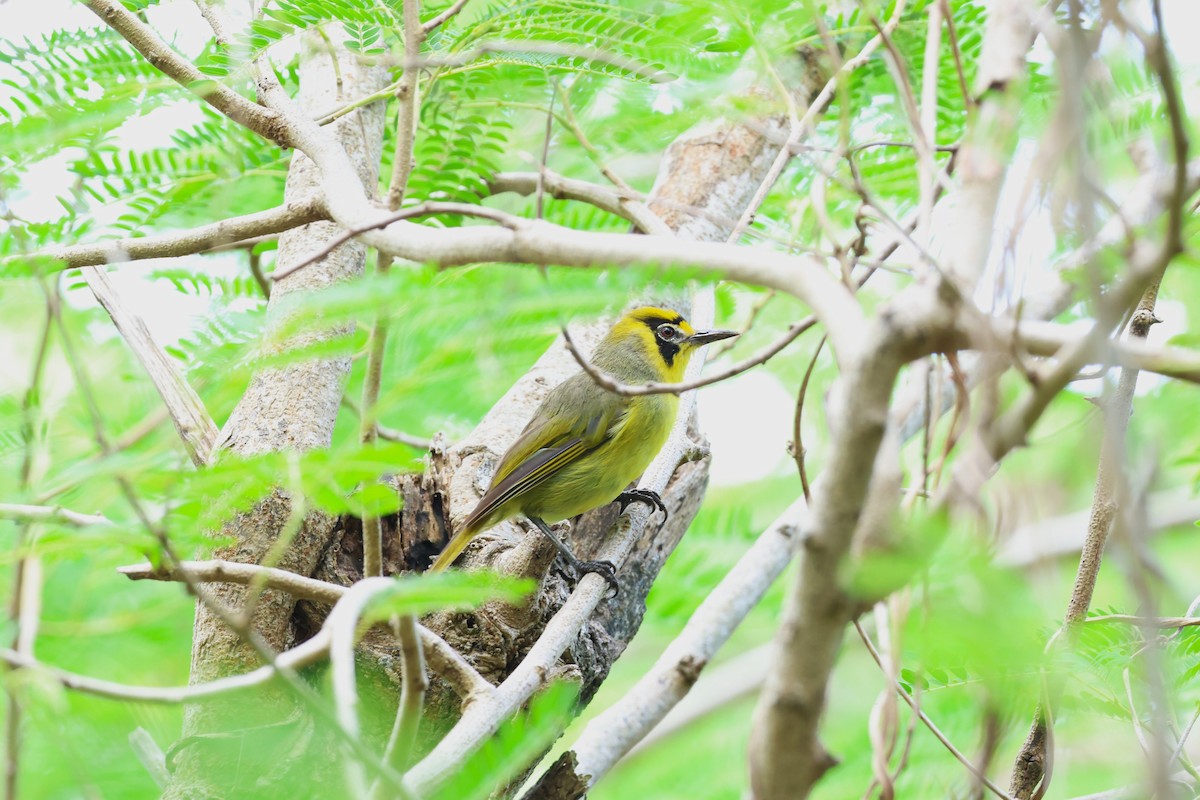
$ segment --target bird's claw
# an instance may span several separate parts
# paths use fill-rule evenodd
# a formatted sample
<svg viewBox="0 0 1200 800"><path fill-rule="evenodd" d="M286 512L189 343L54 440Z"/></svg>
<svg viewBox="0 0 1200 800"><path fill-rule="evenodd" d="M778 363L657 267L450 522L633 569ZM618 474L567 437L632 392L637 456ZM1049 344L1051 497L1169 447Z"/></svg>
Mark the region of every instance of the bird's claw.
<svg viewBox="0 0 1200 800"><path fill-rule="evenodd" d="M661 511L665 522L669 515L664 503L658 493L652 490L636 489L631 489L620 494L617 499L619 505L619 513L624 513L627 506L635 502L640 502L650 507L652 511L656 510Z"/></svg>
<svg viewBox="0 0 1200 800"><path fill-rule="evenodd" d="M609 587L608 599L616 598L619 593L619 582L617 581L615 565L611 561L604 560L600 561L577 561L569 564L572 574L568 574L564 569L555 570L573 589L584 574L595 573L605 580Z"/></svg>

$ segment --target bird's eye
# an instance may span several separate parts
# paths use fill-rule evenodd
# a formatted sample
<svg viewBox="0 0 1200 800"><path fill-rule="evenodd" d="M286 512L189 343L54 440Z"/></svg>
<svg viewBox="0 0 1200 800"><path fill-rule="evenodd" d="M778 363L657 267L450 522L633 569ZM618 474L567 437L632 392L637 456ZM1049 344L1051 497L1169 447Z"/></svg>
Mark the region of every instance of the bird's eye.
<svg viewBox="0 0 1200 800"><path fill-rule="evenodd" d="M676 340L678 336L678 329L672 325L668 324L662 324L657 329L657 334L659 338L665 341L672 342Z"/></svg>

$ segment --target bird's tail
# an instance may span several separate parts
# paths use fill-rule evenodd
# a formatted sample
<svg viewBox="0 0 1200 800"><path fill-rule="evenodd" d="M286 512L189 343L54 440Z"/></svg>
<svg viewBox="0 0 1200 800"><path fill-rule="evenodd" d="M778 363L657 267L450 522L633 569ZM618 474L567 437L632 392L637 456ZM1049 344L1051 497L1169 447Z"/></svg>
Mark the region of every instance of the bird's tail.
<svg viewBox="0 0 1200 800"><path fill-rule="evenodd" d="M428 572L439 572L443 571L452 564L479 531L478 526L464 525L463 529L454 535L445 548L429 567Z"/></svg>

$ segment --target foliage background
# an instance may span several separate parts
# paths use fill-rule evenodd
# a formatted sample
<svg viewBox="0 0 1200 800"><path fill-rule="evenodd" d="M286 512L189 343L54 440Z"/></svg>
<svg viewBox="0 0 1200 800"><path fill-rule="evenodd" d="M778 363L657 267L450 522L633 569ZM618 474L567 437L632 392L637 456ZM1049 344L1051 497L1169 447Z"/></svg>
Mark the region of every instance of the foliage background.
<svg viewBox="0 0 1200 800"><path fill-rule="evenodd" d="M171 534L181 548L204 547L196 482L168 423L114 457L99 457L85 400L62 349L65 335L81 353L105 430L114 439L158 415L158 397L103 313L67 273L63 329L56 329L30 422L21 408L45 319L43 279L15 270L0 282L0 500L47 502L119 521L114 529L82 530L46 524L23 546L15 524L0 522L4 566L33 551L46 568L38 658L71 671L136 684L185 684L193 604L180 586L128 582L112 569L157 553L116 489L116 476L130 480L153 507L170 505ZM615 3L474 3L433 47L454 54L489 36L587 44L660 66L678 79L660 85L586 59L519 54L485 57L438 77L423 106L411 196L479 201L489 174L538 164L555 87L566 88L593 153L556 121L547 164L563 174L600 182L603 163L648 192L659 154L677 134L718 113L754 113L722 100L744 55L769 57L814 38L810 3ZM11 1L0 7L0 27L13 32L0 43L0 252L18 253L53 244L166 230L278 204L288 156L191 101L76 6ZM1060 397L1029 443L989 485L984 518L957 521L933 563L912 586L912 612L904 626L906 681L926 685L921 705L965 752L977 750L985 712L995 712L1005 732L996 769L1002 774L1023 736L1042 645L1060 616L1073 573L1071 559L1008 571L984 557L1018 525L1088 505L1102 420L1086 398L1101 389L1094 381ZM462 436L541 353L564 321L607 314L647 291L673 291L689 277L650 270L585 271L489 266L440 272L414 264L392 273L383 290L371 278L334 294L305 324L392 318L380 420L408 433ZM797 493L799 484L787 453L791 399L817 343L812 334L757 371L706 392L701 413L714 438L716 486L650 596L647 622L587 713L601 709L641 675L735 558ZM243 252L113 267L120 288L152 319L218 423L229 414L256 363L265 304ZM125 738L138 725L165 746L179 734L180 709L114 702L71 693L17 671L4 677L25 698L23 797L149 797L155 790ZM1052 797L1083 795L1136 779L1139 759L1118 674L1131 655L1127 634L1102 626L1079 657L1083 685L1057 722L1062 751ZM752 699L745 697L630 758L594 791L593 797L733 798L745 790L744 758ZM1018 185L1038 167L1031 153L1050 134L1061 91L1049 53L1035 51L1006 220L1027 217L1019 245L997 260L998 304L1049 257L1074 246L1051 183L1038 184L1035 202L1021 206ZM1161 136L1163 123L1149 77L1113 43L1105 43L1111 97L1092 99L1088 133L1099 174L1118 185L1137 176L1126 153L1132 143ZM1156 487L1193 490L1198 429L1195 388L1143 378L1133 422L1134 461ZM866 719L886 681L856 640L847 640L833 686L825 736L842 763L817 788L822 799L860 795L871 773ZM394 7L277 0L275 22L244 42L253 49L269 45L285 84L294 88L297 33L339 15L364 53L396 52ZM834 142L848 119L853 142L907 136L891 77L878 57L855 75L813 140ZM815 152L796 159L769 195L749 238L803 248L823 245L811 202ZM724 285L718 294L720 322L754 326L725 360L749 353L807 312L796 301ZM962 767L920 727L896 791L907 798L958 795L967 784ZM863 179L898 216L916 205L915 159L909 150L873 147L860 155ZM1197 590L1195 529L1182 527L1152 541L1153 554L1166 575L1164 606L1182 611ZM1189 260L1168 273L1157 338L1186 338L1200 309L1200 278ZM201 34L190 4L147 3L145 15L215 75L231 67ZM363 468L354 414L342 413L326 475L331 486L354 485ZM731 656L769 642L782 600L777 586L724 650ZM583 205L547 200L545 218L573 227L624 232L628 223ZM942 70L938 142L951 145L961 136L965 110L951 69ZM1117 559L1102 572L1095 607L1133 613L1137 602ZM1171 652L1181 707L1196 704L1196 636L1183 636ZM969 80L982 29L982 3L953 2ZM914 2L895 38L915 75L921 66L925 2ZM823 9L838 41L860 45L869 30L860 13ZM834 185L826 202L836 230L850 232L858 198ZM804 418L811 470L820 472L824 419L817 401ZM394 445L365 471L419 469L419 451ZM365 334L361 327L335 347L357 358L346 396L360 395ZM266 492L270 476L236 465L217 478ZM508 196L487 202L532 217L535 202ZM887 296L906 276L884 274L871 285L875 297ZM828 357L813 372L817 399L834 377ZM1196 13L1182 0L1167 7L1182 31ZM1179 71L1186 94L1196 97L1197 72L1185 62ZM268 270L275 256L268 244L252 254ZM34 456L30 486L19 479L25 454ZM313 503L332 502L318 487L305 486ZM0 572L0 592L11 593L11 567Z"/></svg>

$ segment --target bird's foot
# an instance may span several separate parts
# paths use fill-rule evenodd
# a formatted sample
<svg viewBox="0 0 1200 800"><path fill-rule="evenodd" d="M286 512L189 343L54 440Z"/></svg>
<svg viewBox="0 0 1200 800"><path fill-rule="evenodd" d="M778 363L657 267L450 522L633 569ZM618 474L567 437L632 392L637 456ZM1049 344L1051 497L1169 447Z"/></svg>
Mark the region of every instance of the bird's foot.
<svg viewBox="0 0 1200 800"><path fill-rule="evenodd" d="M617 581L615 565L610 561L605 560L597 561L581 561L568 561L569 573L563 570L558 570L558 574L574 589L583 576L589 573L596 573L605 580L609 587L608 599L615 598L619 593L619 582Z"/></svg>
<svg viewBox="0 0 1200 800"><path fill-rule="evenodd" d="M664 524L669 515L667 510L659 494L653 490L633 489L621 493L616 500L620 504L618 513L624 513L627 506L635 502L640 502L651 508L651 512L658 510L663 513Z"/></svg>

